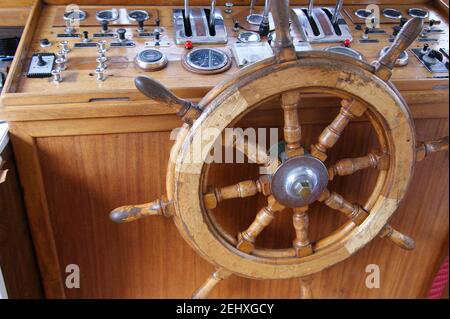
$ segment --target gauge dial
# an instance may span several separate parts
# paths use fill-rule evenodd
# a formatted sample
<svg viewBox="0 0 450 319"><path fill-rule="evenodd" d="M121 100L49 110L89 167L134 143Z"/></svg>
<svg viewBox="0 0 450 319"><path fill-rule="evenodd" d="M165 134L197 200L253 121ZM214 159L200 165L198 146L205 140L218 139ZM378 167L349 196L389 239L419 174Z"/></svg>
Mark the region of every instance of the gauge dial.
<svg viewBox="0 0 450 319"><path fill-rule="evenodd" d="M76 9L71 9L73 10L67 11L65 12L63 16L64 20L81 21L87 18L87 13L84 11Z"/></svg>
<svg viewBox="0 0 450 319"><path fill-rule="evenodd" d="M355 15L360 18L363 19L369 18L373 13L371 10L365 9L359 9L355 11Z"/></svg>
<svg viewBox="0 0 450 319"><path fill-rule="evenodd" d="M155 49L147 49L140 52L136 57L135 62L138 67L146 71L156 71L161 69L166 66L168 61L166 56L160 51Z"/></svg>
<svg viewBox="0 0 450 319"><path fill-rule="evenodd" d="M147 11L143 10L133 10L129 12L128 15L129 20L136 21L142 20L143 21L149 19L149 14Z"/></svg>
<svg viewBox="0 0 450 319"><path fill-rule="evenodd" d="M194 50L187 54L184 61L186 66L193 71L199 71L202 73L216 73L224 71L231 65L231 61L227 54L222 51L218 49L206 48L193 49Z"/></svg>
<svg viewBox="0 0 450 319"><path fill-rule="evenodd" d="M260 42L261 40L260 36L258 33L249 31L247 31L239 33L238 38L239 41L244 43L253 42Z"/></svg>
<svg viewBox="0 0 450 319"><path fill-rule="evenodd" d="M113 21L118 19L119 15L118 11L116 9L112 9L110 10L102 10L97 12L96 15L96 19L100 21L106 20L107 21Z"/></svg>
<svg viewBox="0 0 450 319"><path fill-rule="evenodd" d="M402 16L402 14L399 10L391 8L385 8L383 11L383 15L388 18L395 19L400 19Z"/></svg>
<svg viewBox="0 0 450 319"><path fill-rule="evenodd" d="M424 18L428 17L428 11L425 10L420 8L410 8L408 11L408 12L411 17L415 17Z"/></svg>

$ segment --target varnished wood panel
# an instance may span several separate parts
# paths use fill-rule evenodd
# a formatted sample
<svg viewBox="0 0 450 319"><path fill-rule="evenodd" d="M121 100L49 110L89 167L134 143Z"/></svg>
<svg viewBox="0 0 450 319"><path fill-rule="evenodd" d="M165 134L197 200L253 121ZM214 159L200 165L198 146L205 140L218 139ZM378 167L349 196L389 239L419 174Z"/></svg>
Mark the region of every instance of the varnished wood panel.
<svg viewBox="0 0 450 319"><path fill-rule="evenodd" d="M168 133L155 133L115 134L75 137L58 137L38 138L37 142L50 213L61 270L69 263L79 264L81 269L81 289L65 290L67 297L142 297L151 298L180 297L187 298L206 278L212 267L201 259L180 237L171 221L160 217L151 218L140 222L117 226L108 219L108 210L124 204L143 202L153 199L163 192L166 163L171 142ZM388 241L377 239L350 259L317 275L313 285L316 298L423 298L431 281L434 265L440 261L441 248L448 238L448 179L442 179L448 172L448 153L440 153L419 164L409 193L392 221L393 226L416 239L417 249L411 253L403 251ZM236 298L256 297L293 298L298 297L298 284L296 280L271 281L253 281L243 278L233 277L219 285L211 297ZM340 157L366 154L373 136L366 123L353 123L333 151L331 159ZM364 171L349 177L338 177L333 184L333 189L341 192L350 200L363 201L373 181L373 171ZM253 199L225 203L220 218L237 229L241 229L253 218L259 203ZM316 239L339 226L344 220L340 214L315 204L311 216L312 238ZM273 223L261 238L260 244L274 247L288 245L293 233L287 215ZM416 122L419 139L430 139L449 133L447 120L421 120ZM365 289L365 267L369 264L379 264L381 271L381 289ZM244 164L231 174L228 169L220 171L215 178L231 182L256 173L254 169ZM303 126L306 140L313 140L324 126L320 124Z"/></svg>
<svg viewBox="0 0 450 319"><path fill-rule="evenodd" d="M8 169L6 181L0 185L0 264L5 282L8 295L9 298L40 298L43 296L40 282L39 271L35 259L33 246L29 230L16 168L11 147L8 146L1 155L6 164L2 169Z"/></svg>

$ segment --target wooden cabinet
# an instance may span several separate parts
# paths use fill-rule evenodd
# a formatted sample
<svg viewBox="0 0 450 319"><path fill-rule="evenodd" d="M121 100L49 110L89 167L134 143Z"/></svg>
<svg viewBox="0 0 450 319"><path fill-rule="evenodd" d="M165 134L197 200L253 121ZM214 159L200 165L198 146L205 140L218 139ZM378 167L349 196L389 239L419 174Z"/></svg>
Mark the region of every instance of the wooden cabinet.
<svg viewBox="0 0 450 319"><path fill-rule="evenodd" d="M4 161L1 170L7 170L6 178L4 182L0 184L0 264L9 298L40 298L43 296L40 279L29 229L20 186L11 146L8 144L4 150L0 152L1 158Z"/></svg>
<svg viewBox="0 0 450 319"><path fill-rule="evenodd" d="M47 23L54 11L48 4L37 4L30 20L21 48L23 55L16 61L7 85L8 93L3 97L0 115L8 119L21 182L23 186L28 216L45 296L51 298L189 298L214 269L180 237L171 219L153 217L139 222L120 225L111 222L108 212L121 205L149 202L165 192L165 177L169 152L172 145L171 132L182 123L170 108L146 99L134 89L132 80L137 71L132 68L119 71L126 74L115 82L82 82L73 91L69 81L63 82L56 93L50 81L39 85L24 78L20 63L27 61L39 38L49 30L39 24L41 15ZM437 265L448 251L448 153L438 153L417 165L409 192L391 221L392 225L416 240L416 249L410 252L401 250L388 241L377 238L351 258L316 275L312 287L316 298L425 298ZM415 122L418 141L425 141L448 135L448 80L430 78L418 61L412 60L408 68L394 70L393 81L408 103ZM232 276L229 280L220 283L210 296L214 298L297 298L299 294L298 279L260 281ZM170 68L152 75L170 87L183 98L198 100L213 86L223 79L222 75L207 77L189 74L178 65L183 48L177 48L170 52L175 57ZM305 145L311 145L339 111L337 100L324 96L306 95L299 111ZM340 158L363 156L372 148L375 136L365 118L350 124L329 156L330 163ZM255 211L263 205L261 198L228 201L215 212L217 219L236 233L243 230L255 218ZM335 177L332 188L356 203L364 201L375 179L373 170L365 170L348 177ZM320 204L314 204L310 210L311 239L315 240L337 228L345 221L344 217ZM273 127L282 130L283 116L279 101L270 101L241 120L240 126ZM264 246L279 247L290 244L295 235L290 216L280 216L259 239ZM218 163L210 177L216 186L224 186L258 175L254 165L236 164L233 171ZM366 266L377 263L381 272L381 288L369 289L365 286ZM66 267L73 264L80 268L80 288L67 288L64 283L68 275ZM159 6L163 25L170 25L169 7ZM375 59L379 51L360 46L370 60ZM86 69L80 69L80 77L88 77ZM65 1L53 0L45 3L60 4ZM447 28L448 14L442 23Z"/></svg>

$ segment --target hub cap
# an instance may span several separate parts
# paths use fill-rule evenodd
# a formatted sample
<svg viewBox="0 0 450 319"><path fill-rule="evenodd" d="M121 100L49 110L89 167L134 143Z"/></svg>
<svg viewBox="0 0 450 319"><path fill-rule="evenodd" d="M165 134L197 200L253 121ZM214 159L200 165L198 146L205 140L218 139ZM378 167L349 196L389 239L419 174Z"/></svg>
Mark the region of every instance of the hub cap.
<svg viewBox="0 0 450 319"><path fill-rule="evenodd" d="M289 159L279 167L273 176L271 185L272 193L278 202L287 207L293 208L305 206L317 200L324 190L328 182L328 172L324 164L316 158L311 156L297 156Z"/></svg>

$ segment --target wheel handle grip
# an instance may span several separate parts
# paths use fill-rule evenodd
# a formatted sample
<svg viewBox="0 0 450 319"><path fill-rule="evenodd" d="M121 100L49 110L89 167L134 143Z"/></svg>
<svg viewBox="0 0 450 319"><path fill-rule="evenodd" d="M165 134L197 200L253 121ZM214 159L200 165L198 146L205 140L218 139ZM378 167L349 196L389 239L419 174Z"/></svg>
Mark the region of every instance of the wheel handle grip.
<svg viewBox="0 0 450 319"><path fill-rule="evenodd" d="M135 84L138 90L143 94L151 99L165 104L177 110L177 113L186 123L191 124L201 113L199 106L187 100L178 97L165 87L164 85L157 81L148 77L140 76L135 78Z"/></svg>
<svg viewBox="0 0 450 319"><path fill-rule="evenodd" d="M397 35L389 49L376 61L373 63L375 67L375 73L380 73L382 78L387 79L390 77L390 72L394 67L396 61L401 54L412 44L422 31L423 27L423 19L415 17L409 20L403 27Z"/></svg>

